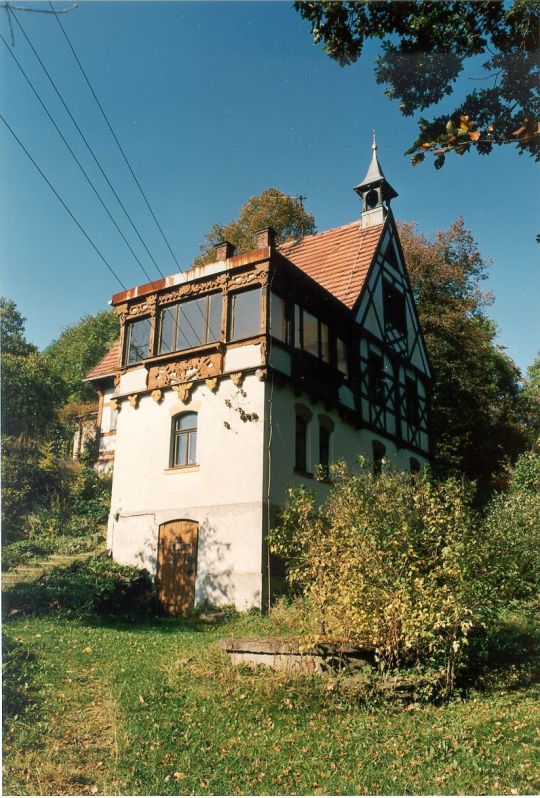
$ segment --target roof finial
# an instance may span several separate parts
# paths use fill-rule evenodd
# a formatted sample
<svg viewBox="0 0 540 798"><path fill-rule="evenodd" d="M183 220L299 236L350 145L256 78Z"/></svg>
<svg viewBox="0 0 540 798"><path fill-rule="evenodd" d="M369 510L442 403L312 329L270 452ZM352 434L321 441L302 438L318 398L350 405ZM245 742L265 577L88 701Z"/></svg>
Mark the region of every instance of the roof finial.
<svg viewBox="0 0 540 798"><path fill-rule="evenodd" d="M377 147L376 138L375 128L373 128L372 131L373 140L372 145L372 149L375 153L377 151Z"/></svg>

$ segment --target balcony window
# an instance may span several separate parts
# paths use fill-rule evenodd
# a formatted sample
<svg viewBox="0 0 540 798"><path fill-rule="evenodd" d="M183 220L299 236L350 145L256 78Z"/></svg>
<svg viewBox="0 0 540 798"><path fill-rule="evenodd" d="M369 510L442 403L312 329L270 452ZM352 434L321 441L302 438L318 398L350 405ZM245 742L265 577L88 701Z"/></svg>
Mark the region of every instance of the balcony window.
<svg viewBox="0 0 540 798"><path fill-rule="evenodd" d="M318 319L304 310L303 315L303 349L313 355L319 358L319 342Z"/></svg>
<svg viewBox="0 0 540 798"><path fill-rule="evenodd" d="M284 299L272 293L271 298L270 325L270 331L271 335L284 343L289 343L290 338L289 329L288 309L287 304Z"/></svg>
<svg viewBox="0 0 540 798"><path fill-rule="evenodd" d="M200 298L182 302L165 308L161 311L160 320L159 354L163 354L202 345L214 341L220 341L221 335L222 293L213 293Z"/></svg>
<svg viewBox="0 0 540 798"><path fill-rule="evenodd" d="M125 354L124 361L125 365L129 365L140 362L149 356L149 348L151 328L151 323L149 317L135 321L131 321L126 324L126 331Z"/></svg>
<svg viewBox="0 0 540 798"><path fill-rule="evenodd" d="M229 295L229 331L228 340L235 340L252 337L260 334L261 330L261 288L255 288L239 293Z"/></svg>
<svg viewBox="0 0 540 798"><path fill-rule="evenodd" d="M337 345L337 369L347 377L348 377L348 360L346 343L342 339L338 338L336 339Z"/></svg>

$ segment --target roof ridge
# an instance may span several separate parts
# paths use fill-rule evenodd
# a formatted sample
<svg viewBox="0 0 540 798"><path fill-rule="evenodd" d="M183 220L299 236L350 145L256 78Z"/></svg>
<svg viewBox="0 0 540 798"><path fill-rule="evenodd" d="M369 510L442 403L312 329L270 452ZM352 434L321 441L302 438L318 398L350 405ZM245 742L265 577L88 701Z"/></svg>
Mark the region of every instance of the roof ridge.
<svg viewBox="0 0 540 798"><path fill-rule="evenodd" d="M287 245L291 245L303 243L304 241L318 237L344 229L361 223L359 218L351 222L332 228L304 236L299 239L292 238L282 243L277 247L278 251L283 247Z"/></svg>

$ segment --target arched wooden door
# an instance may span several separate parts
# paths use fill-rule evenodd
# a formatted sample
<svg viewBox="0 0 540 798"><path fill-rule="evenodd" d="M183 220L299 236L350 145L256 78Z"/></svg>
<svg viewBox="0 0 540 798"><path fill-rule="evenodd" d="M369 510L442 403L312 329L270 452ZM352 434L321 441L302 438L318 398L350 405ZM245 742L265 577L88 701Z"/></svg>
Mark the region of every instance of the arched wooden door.
<svg viewBox="0 0 540 798"><path fill-rule="evenodd" d="M194 606L195 598L195 584L197 564L198 522L177 520L160 525L159 531L158 548L157 579L159 600L166 611L171 614L178 614Z"/></svg>

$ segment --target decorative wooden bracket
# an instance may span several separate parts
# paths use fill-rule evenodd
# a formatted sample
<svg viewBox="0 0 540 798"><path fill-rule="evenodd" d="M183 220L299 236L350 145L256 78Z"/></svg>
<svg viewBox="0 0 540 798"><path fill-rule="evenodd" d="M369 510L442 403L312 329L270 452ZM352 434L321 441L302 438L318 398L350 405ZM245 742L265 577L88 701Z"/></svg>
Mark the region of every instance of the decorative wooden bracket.
<svg viewBox="0 0 540 798"><path fill-rule="evenodd" d="M230 375L232 381L235 386L239 388L242 386L244 379L244 374L241 372L235 372Z"/></svg>
<svg viewBox="0 0 540 798"><path fill-rule="evenodd" d="M156 389L152 391L151 395L152 399L158 403L162 401L163 397L163 391L160 389Z"/></svg>
<svg viewBox="0 0 540 798"><path fill-rule="evenodd" d="M218 386L218 381L217 377L212 377L214 378L209 378L205 380L206 385L209 390L213 392L217 392Z"/></svg>
<svg viewBox="0 0 540 798"><path fill-rule="evenodd" d="M119 399L114 398L110 400L110 406L113 411L115 411L119 412L121 409L121 403Z"/></svg>
<svg viewBox="0 0 540 798"><path fill-rule="evenodd" d="M184 383L174 387L177 392L178 397L181 402L185 404L189 401L191 392L193 385L192 381L188 383Z"/></svg>
<svg viewBox="0 0 540 798"><path fill-rule="evenodd" d="M138 394L132 394L128 396L128 398L130 405L134 408L138 408L139 398Z"/></svg>

